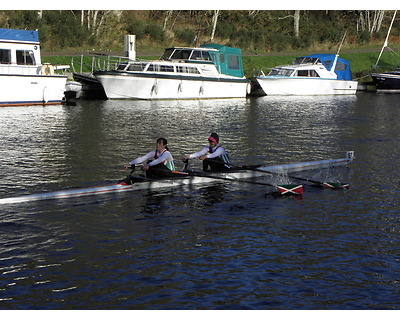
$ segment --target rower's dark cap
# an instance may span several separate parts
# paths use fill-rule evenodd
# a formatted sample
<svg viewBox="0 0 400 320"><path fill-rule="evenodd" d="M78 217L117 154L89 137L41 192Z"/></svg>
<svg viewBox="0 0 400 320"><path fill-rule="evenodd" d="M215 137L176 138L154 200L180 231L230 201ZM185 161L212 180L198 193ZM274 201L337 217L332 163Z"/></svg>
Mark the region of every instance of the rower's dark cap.
<svg viewBox="0 0 400 320"><path fill-rule="evenodd" d="M218 134L213 132L208 139L208 140L212 141L216 143L219 143L219 138Z"/></svg>

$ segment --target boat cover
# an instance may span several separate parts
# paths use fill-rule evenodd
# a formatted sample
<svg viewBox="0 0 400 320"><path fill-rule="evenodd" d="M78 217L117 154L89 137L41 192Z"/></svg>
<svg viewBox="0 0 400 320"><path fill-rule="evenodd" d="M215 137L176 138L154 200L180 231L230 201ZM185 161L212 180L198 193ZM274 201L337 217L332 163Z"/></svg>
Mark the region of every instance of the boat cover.
<svg viewBox="0 0 400 320"><path fill-rule="evenodd" d="M210 52L210 54L219 71L224 74L239 77L244 77L241 48L234 48L221 45L217 44L206 44L199 47L204 48L208 48L217 49L219 52Z"/></svg>
<svg viewBox="0 0 400 320"><path fill-rule="evenodd" d="M22 41L26 41L39 43L38 35L38 31L22 30L10 29L6 29L0 28L0 40L7 40Z"/></svg>
<svg viewBox="0 0 400 320"><path fill-rule="evenodd" d="M350 62L339 57L336 65L335 70L334 70L338 77L337 79L340 80L352 80L352 78L350 66ZM328 70L330 70L335 58L335 54L312 54L304 57L317 58L318 58L326 68Z"/></svg>

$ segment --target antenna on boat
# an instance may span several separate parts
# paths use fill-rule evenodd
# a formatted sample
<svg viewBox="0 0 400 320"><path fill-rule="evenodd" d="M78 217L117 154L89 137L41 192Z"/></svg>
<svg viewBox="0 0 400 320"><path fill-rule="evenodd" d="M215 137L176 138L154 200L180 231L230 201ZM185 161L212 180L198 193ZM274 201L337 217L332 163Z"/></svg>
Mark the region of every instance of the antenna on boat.
<svg viewBox="0 0 400 320"><path fill-rule="evenodd" d="M332 66L330 70L330 72L332 75L336 75L337 76L335 72L335 70L340 51L346 36L347 32L346 30L345 33L342 39L337 52L335 56L335 58L332 64Z"/></svg>
<svg viewBox="0 0 400 320"><path fill-rule="evenodd" d="M379 61L385 47L387 47L388 43L388 38L394 21L397 11L398 10L395 10L390 26L388 30L388 32L384 43L377 60L375 65L373 66L376 67Z"/></svg>
<svg viewBox="0 0 400 320"><path fill-rule="evenodd" d="M345 31L345 33L340 44L336 55L340 55L339 54L340 51L346 36L347 35L347 31Z"/></svg>

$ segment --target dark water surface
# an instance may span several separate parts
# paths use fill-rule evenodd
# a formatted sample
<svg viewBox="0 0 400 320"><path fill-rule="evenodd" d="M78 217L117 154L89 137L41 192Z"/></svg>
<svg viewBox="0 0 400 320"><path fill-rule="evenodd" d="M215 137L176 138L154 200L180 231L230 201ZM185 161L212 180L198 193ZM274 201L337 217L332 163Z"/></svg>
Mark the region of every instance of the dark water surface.
<svg viewBox="0 0 400 320"><path fill-rule="evenodd" d="M168 102L108 101L81 101L75 106L23 107L0 108L0 198L70 188L102 185L125 176L124 163L152 149L156 138L163 136L169 140L170 149L176 159L205 145L209 133L214 130L220 134L222 145L229 151L232 161L239 164L272 164L345 157L346 150L355 150L356 159L350 168L309 173L308 178L327 177L346 180L352 187L348 190L329 190L316 188L306 184L303 198L273 197L264 186L230 183L167 190L131 192L71 199L0 205L0 309L398 309L400 274L399 173L398 169L400 120L399 95L360 93L353 97L266 97L254 99Z"/></svg>

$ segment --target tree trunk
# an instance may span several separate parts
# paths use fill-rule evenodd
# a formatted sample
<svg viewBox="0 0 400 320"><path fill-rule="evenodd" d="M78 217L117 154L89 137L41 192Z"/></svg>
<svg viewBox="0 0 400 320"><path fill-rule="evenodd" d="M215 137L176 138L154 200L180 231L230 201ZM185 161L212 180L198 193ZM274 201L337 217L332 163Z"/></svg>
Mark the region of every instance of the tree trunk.
<svg viewBox="0 0 400 320"><path fill-rule="evenodd" d="M294 29L295 37L298 38L299 38L299 28L300 14L300 10L295 10L294 17Z"/></svg>
<svg viewBox="0 0 400 320"><path fill-rule="evenodd" d="M213 41L214 39L215 32L217 23L218 16L219 14L219 10L214 10L214 13L212 21L212 31L210 41Z"/></svg>

